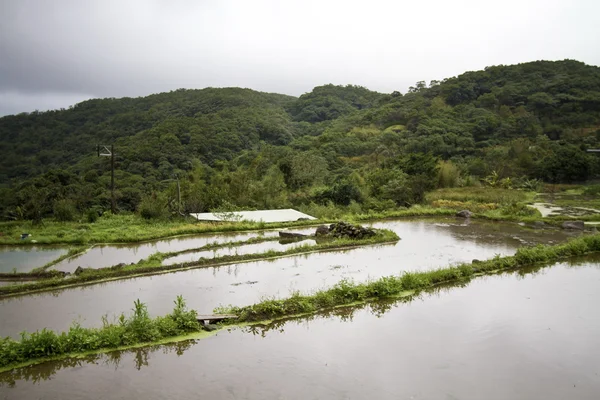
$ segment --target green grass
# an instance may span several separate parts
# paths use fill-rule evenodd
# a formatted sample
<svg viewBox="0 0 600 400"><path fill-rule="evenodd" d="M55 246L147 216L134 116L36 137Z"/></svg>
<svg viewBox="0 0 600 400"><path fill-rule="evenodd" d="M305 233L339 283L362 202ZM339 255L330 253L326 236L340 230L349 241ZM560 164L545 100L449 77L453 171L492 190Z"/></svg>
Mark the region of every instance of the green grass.
<svg viewBox="0 0 600 400"><path fill-rule="evenodd" d="M254 305L243 307L234 307L218 310L222 312L237 314L240 322L248 322L269 320L292 316L309 314L330 308L357 304L375 300L411 295L419 291L433 288L437 285L455 283L469 280L475 275L514 269L537 264L553 262L566 258L600 251L600 234L581 237L560 245L520 248L514 256L502 257L497 257L491 260L470 264L466 264L424 272L408 272L398 276L391 276L365 283L356 283L346 280L341 281L332 288L305 295L298 292L285 299L269 299Z"/></svg>
<svg viewBox="0 0 600 400"><path fill-rule="evenodd" d="M134 304L133 314L127 318L123 313L116 322L110 322L104 317L102 328L82 328L78 323L74 323L67 332L58 333L45 329L31 333L23 332L19 341L8 338L0 339L0 371L35 360L51 359L60 356L93 351L117 349L141 344L152 343L165 339L200 331L201 327L196 318L197 314L195 310L187 310L185 302L182 297L178 295L173 312L163 317L150 318L145 304L137 300Z"/></svg>
<svg viewBox="0 0 600 400"><path fill-rule="evenodd" d="M531 202L535 196L535 192L523 191L525 190L506 189L483 187L463 187L459 188L451 188L439 189L431 192L426 195L426 201L429 203L439 200L444 200L465 202L486 203L495 203L500 205L504 205L523 202Z"/></svg>
<svg viewBox="0 0 600 400"><path fill-rule="evenodd" d="M239 255L227 255L208 259L202 258L196 261L172 265L162 265L163 261L167 258L182 252L166 253L156 253L136 264L122 267L116 266L97 269L87 269L79 275L64 279L58 277L40 280L36 282L20 285L0 286L0 297L18 294L37 292L59 288L69 287L135 276L141 276L194 268L209 267L233 263L261 260L313 252L338 250L360 246L374 245L398 241L399 237L391 230L376 230L377 234L373 237L359 240L343 239L327 239L315 245L306 245L287 249L283 251L272 250L260 253Z"/></svg>
<svg viewBox="0 0 600 400"><path fill-rule="evenodd" d="M230 222L220 223L190 222L186 220L156 220L148 221L134 214L129 214L125 214L103 216L94 223L88 223L45 221L43 225L34 226L30 221L0 223L0 244L24 245L39 244L74 244L121 243L138 242L182 235L223 232L258 230L285 227L315 225L316 221L301 221L269 224L260 222ZM21 240L20 235L25 232L32 235L30 239Z"/></svg>

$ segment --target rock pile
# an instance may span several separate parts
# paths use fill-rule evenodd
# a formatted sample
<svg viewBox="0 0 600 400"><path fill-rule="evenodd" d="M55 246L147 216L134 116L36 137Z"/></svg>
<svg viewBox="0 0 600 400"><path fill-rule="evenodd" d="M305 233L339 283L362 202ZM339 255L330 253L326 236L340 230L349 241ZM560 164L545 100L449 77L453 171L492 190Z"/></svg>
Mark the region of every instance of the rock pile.
<svg viewBox="0 0 600 400"><path fill-rule="evenodd" d="M468 210L460 210L462 211L458 211L456 214L457 217L468 218L469 218L474 214Z"/></svg>
<svg viewBox="0 0 600 400"><path fill-rule="evenodd" d="M374 230L370 228L366 228L360 225L354 225L344 222L332 223L329 227L323 225L318 227L315 233L316 236L328 236L338 238L361 239L372 237L376 234Z"/></svg>

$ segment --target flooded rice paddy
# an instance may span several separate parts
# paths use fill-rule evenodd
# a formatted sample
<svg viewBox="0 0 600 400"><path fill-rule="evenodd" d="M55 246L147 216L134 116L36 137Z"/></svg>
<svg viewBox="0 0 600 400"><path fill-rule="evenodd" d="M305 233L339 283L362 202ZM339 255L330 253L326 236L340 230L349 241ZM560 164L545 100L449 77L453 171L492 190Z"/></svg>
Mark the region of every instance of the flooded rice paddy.
<svg viewBox="0 0 600 400"><path fill-rule="evenodd" d="M171 265L189 262L197 261L202 258L209 259L225 256L243 255L264 253L270 251L285 251L294 248L304 246L315 246L317 241L309 239L296 241L273 241L236 246L216 248L212 250L207 250L203 251L186 253L165 259L162 265Z"/></svg>
<svg viewBox="0 0 600 400"><path fill-rule="evenodd" d="M343 279L362 281L400 273L404 271L425 270L478 259L486 259L499 255L511 255L522 245L541 243L554 243L566 240L571 233L564 231L525 229L515 224L459 220L453 218L441 220L409 220L376 222L374 227L394 230L402 239L396 244L364 247L338 252L315 253L277 259L234 264L218 267L203 268L146 277L126 279L32 295L8 298L0 301L0 336L17 337L19 332L47 328L60 331L68 329L72 321L77 320L84 326L100 326L102 316L117 317L120 312L129 310L137 298L146 303L152 315L163 315L171 311L175 296L182 294L189 306L203 314L210 313L217 306L231 304L241 306L255 303L267 297L286 297L293 291L309 292L331 286Z"/></svg>
<svg viewBox="0 0 600 400"><path fill-rule="evenodd" d="M19 272L29 272L36 268L41 267L50 262L67 253L68 249L64 248L52 247L34 246L30 247L20 246L0 246L0 273L9 273L14 271Z"/></svg>
<svg viewBox="0 0 600 400"><path fill-rule="evenodd" d="M85 268L99 268L108 267L122 263L129 264L138 262L157 252L176 252L200 247L212 244L222 244L248 240L253 238L278 236L278 231L271 230L258 232L209 234L189 236L184 236L177 238L139 243L108 245L98 245L79 256L70 258L55 265L53 269L73 273L78 266ZM315 228L301 228L293 232L308 233L313 233Z"/></svg>
<svg viewBox="0 0 600 400"><path fill-rule="evenodd" d="M404 303L380 303L354 310L341 310L337 316L324 316L290 321L271 326L225 330L207 339L78 359L53 362L0 374L0 399L157 399L264 399L269 398L302 399L393 399L528 400L597 399L600 392L600 323L597 310L600 298L600 257L596 256L533 271L522 271L478 278L464 287L449 287Z"/></svg>

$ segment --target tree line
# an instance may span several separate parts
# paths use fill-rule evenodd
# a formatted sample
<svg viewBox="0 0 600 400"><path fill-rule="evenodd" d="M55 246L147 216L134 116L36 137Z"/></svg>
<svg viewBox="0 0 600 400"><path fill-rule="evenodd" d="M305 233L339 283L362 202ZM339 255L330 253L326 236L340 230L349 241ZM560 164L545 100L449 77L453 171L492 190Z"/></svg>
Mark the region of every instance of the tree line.
<svg viewBox="0 0 600 400"><path fill-rule="evenodd" d="M85 217L91 220L110 207L110 168L106 159L96 157L95 145L115 143L117 196L118 210L136 211L149 218L173 216L178 206L175 179L180 182L182 210L188 212L242 208L277 208L328 203L365 209L383 209L422 203L425 193L435 188L484 184L527 186L535 180L556 183L582 182L600 176L600 158L585 151L600 146L600 68L571 60L555 62L542 61L508 66L494 66L441 81L418 82L405 93L380 94L359 86L322 85L297 98L239 88L180 90L138 98L88 100L65 110L27 113L0 118L0 212L3 219L39 219L50 216L66 220Z"/></svg>

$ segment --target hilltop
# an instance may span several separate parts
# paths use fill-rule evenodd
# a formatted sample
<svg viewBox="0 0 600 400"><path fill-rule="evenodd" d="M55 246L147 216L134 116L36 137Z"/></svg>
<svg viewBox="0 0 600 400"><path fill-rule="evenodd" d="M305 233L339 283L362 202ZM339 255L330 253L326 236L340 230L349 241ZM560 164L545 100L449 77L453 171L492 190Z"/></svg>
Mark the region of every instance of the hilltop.
<svg viewBox="0 0 600 400"><path fill-rule="evenodd" d="M184 211L203 211L223 207L283 207L304 204L357 204L368 210L419 203L427 191L437 187L470 185L490 177L499 181L509 177L515 182L536 179L552 182L580 182L599 176L599 159L584 152L585 148L600 147L600 68L571 60L553 62L541 61L508 66L495 66L440 81L418 82L406 93L381 94L359 86L319 86L299 98L238 88L180 90L137 98L87 100L65 110L19 114L0 118L0 209L4 218L39 218L50 215L81 213L109 208L109 172L107 160L96 156L96 144L115 144L117 159L117 198L119 210L146 210L149 216L174 208L174 186L162 181L178 176L181 181Z"/></svg>

